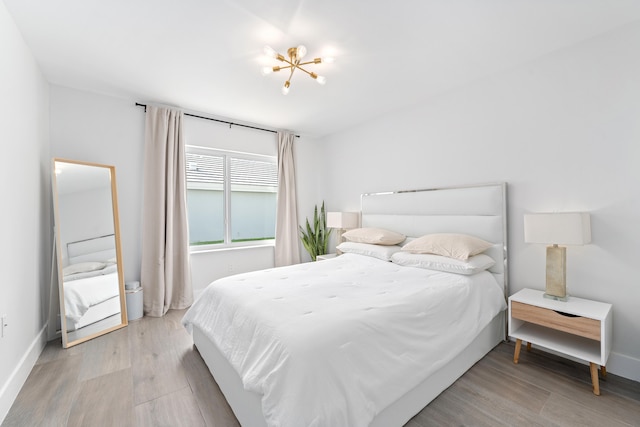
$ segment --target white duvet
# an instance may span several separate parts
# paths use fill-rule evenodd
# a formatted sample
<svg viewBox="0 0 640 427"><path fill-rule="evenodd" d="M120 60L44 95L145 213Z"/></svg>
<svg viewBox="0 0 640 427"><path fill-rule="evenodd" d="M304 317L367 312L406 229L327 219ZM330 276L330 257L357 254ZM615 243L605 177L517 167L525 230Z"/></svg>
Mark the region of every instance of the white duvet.
<svg viewBox="0 0 640 427"><path fill-rule="evenodd" d="M466 276L401 266L356 254L345 254L335 259L238 275L216 281L208 287L184 316L183 322L188 329L195 324L215 343L239 374L246 389L263 395L262 408L268 426L315 426L348 427L367 426L377 414L454 357L482 330L497 313L506 307L502 290L489 272Z"/></svg>
<svg viewBox="0 0 640 427"><path fill-rule="evenodd" d="M64 280L64 293L65 313L68 321L71 325L66 326L73 326L91 307L115 296L119 296L119 282L117 272L109 274L97 274L91 277L86 277L70 281Z"/></svg>

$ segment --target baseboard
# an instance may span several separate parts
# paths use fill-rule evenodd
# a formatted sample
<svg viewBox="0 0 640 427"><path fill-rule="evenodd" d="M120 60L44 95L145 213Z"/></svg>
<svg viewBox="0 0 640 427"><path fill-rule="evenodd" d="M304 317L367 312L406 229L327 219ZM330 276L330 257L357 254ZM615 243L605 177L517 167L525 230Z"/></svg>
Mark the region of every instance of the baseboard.
<svg viewBox="0 0 640 427"><path fill-rule="evenodd" d="M0 390L0 424L2 424L18 394L21 389L39 357L47 342L47 325L45 325L34 339L7 381Z"/></svg>
<svg viewBox="0 0 640 427"><path fill-rule="evenodd" d="M617 353L611 351L607 364L607 371L634 381L640 382L640 360L632 357Z"/></svg>

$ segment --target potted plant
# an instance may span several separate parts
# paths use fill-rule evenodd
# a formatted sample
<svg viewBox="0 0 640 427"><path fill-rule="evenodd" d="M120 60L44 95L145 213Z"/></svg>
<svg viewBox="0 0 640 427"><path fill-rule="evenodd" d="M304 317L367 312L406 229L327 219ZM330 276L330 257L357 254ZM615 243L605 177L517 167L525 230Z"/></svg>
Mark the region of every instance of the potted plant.
<svg viewBox="0 0 640 427"><path fill-rule="evenodd" d="M302 242L305 248L311 257L312 261L316 261L316 257L327 253L329 238L331 230L326 228L326 217L324 203L323 201L319 214L317 204L314 208L313 227L306 218L306 228L299 226Z"/></svg>

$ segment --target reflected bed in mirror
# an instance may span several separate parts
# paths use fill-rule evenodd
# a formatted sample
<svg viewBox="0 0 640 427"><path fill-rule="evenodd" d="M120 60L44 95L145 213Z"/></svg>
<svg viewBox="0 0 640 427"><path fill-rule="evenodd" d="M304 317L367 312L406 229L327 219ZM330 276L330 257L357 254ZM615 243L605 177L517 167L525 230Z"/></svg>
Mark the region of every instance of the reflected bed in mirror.
<svg viewBox="0 0 640 427"><path fill-rule="evenodd" d="M60 300L60 331L64 348L75 345L127 325L117 202L115 167L92 163L60 159L53 159L53 193L54 203L56 250L58 266L58 280Z"/></svg>
<svg viewBox="0 0 640 427"><path fill-rule="evenodd" d="M115 244L115 235L111 234L79 241L66 243L69 263L63 270L64 302L66 322L67 337L69 341L75 341L84 336L121 324L120 293Z"/></svg>

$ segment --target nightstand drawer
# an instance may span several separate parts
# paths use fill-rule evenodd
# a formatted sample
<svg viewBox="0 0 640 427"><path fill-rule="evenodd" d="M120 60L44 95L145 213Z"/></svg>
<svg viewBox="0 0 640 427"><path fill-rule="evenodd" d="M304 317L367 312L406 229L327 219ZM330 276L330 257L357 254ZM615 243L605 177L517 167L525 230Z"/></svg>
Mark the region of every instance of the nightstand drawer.
<svg viewBox="0 0 640 427"><path fill-rule="evenodd" d="M511 308L511 316L514 318L580 336L598 341L601 339L601 325L599 320L584 317L561 314L552 310L514 301L512 301Z"/></svg>

